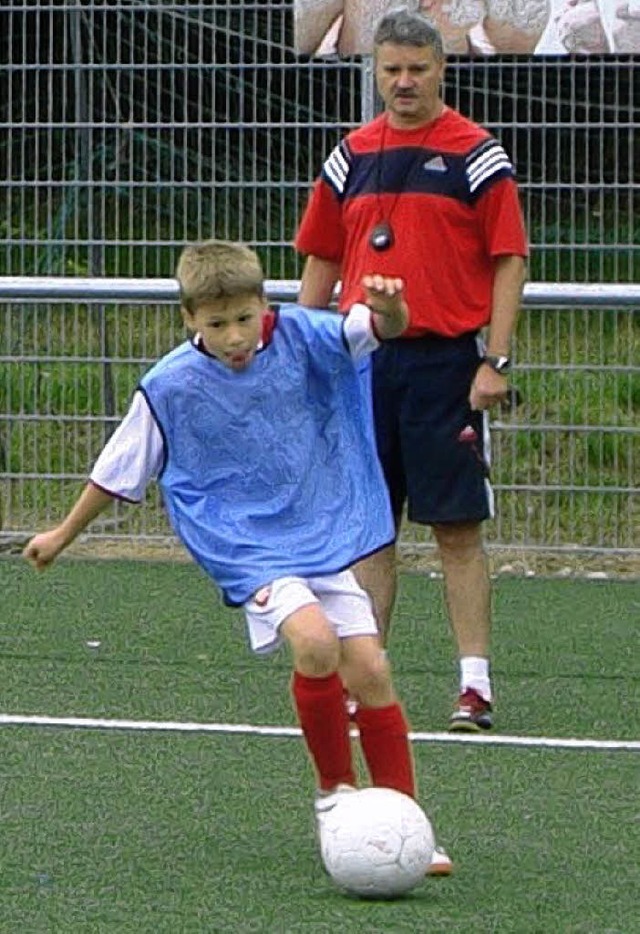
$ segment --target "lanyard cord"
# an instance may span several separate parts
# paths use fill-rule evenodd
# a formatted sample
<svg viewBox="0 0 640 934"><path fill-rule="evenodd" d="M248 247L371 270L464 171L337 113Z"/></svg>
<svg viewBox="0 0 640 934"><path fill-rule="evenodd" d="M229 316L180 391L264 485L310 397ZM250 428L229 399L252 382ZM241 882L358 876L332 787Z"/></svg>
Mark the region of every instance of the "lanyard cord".
<svg viewBox="0 0 640 934"><path fill-rule="evenodd" d="M385 216L382 204L382 166L384 157L388 118L386 117L383 124L380 145L376 157L376 198L380 224L384 224L390 231L391 219L396 208L401 195L405 193L407 182L418 163L422 157L424 144L431 129L433 121L429 121L423 135L416 145L417 156L410 164L403 178L402 183L391 204L388 214Z"/></svg>

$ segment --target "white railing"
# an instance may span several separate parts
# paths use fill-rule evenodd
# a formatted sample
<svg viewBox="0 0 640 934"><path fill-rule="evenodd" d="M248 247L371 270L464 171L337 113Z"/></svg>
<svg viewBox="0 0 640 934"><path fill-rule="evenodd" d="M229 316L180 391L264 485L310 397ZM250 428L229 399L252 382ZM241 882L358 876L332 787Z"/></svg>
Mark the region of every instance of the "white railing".
<svg viewBox="0 0 640 934"><path fill-rule="evenodd" d="M102 278L41 276L0 276L0 301L53 302L82 302L88 304L97 304L106 302L139 303L170 303L180 300L177 280L169 278L144 279L140 278L106 277ZM640 285L623 284L539 283L527 283L524 290L523 307L612 306L640 308ZM296 301L300 284L298 280L266 280L266 292L272 301Z"/></svg>

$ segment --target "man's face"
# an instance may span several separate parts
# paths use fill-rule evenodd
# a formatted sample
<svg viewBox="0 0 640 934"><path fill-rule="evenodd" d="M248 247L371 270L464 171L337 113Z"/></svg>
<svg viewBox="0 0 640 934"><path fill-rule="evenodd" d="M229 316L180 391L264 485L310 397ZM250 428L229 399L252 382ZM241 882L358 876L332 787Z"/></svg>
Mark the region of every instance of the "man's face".
<svg viewBox="0 0 640 934"><path fill-rule="evenodd" d="M377 86L393 125L403 127L416 126L434 119L439 115L441 108L440 87L446 63L437 56L431 47L422 47L384 43L376 48L375 62Z"/></svg>
<svg viewBox="0 0 640 934"><path fill-rule="evenodd" d="M213 301L199 305L192 314L182 311L188 328L199 333L206 351L232 370L244 370L253 358L262 336L262 323L265 305L263 300L254 295L246 295Z"/></svg>

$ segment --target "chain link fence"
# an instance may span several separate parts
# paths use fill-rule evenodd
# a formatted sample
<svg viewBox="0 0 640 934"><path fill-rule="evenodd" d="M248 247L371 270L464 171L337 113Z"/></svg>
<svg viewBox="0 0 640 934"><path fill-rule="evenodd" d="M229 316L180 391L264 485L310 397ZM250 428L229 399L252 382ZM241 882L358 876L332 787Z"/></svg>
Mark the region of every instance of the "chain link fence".
<svg viewBox="0 0 640 934"><path fill-rule="evenodd" d="M328 150L373 107L367 60L302 60L293 54L292 2L169 2L77 0L32 3L8 1L0 9L0 108L3 130L0 140L0 277L170 278L183 243L213 236L243 240L257 248L272 282L296 283L302 267L290 244L310 186ZM527 302L519 327L514 381L524 401L494 419L493 444L498 517L487 529L491 545L512 555L558 554L563 562L576 555L637 562L640 554L640 320L633 284L640 282L639 175L640 62L630 56L452 58L446 76L445 99L499 136L516 164L532 246L530 278L534 284L619 284L623 293L593 302L574 288L568 299ZM164 302L97 300L95 294L68 302L47 294L0 303L0 493L3 535L10 542L59 517L69 504L146 366L183 337L176 306ZM166 542L168 534L155 492L141 510L117 508L93 536L138 545ZM422 530L407 527L403 540L407 554L421 553L428 541Z"/></svg>

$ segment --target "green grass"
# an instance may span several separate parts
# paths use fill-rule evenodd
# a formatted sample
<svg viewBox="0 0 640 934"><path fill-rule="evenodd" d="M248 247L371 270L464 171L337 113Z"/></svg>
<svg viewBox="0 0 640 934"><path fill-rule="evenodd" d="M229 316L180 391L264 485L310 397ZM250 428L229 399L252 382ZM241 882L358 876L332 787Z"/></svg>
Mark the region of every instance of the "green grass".
<svg viewBox="0 0 640 934"><path fill-rule="evenodd" d="M450 934L546 934L550 932L630 934L638 925L640 826L638 819L638 752L429 743L414 745L421 799L459 868L454 878L424 884L408 898L386 905L348 899L336 892L319 868L311 822L312 775L299 738L4 726L2 733L0 924L1 932L136 932L225 932L386 934L435 931ZM254 660L246 647L241 615L223 608L209 582L192 565L67 560L40 576L15 559L0 561L2 709L8 713L280 725L295 724L288 697L289 662L285 651L269 660ZM640 583L512 580L497 583L494 664L500 734L638 740ZM455 690L455 666L438 583L419 576L404 576L389 653L414 730L442 731ZM86 646L90 639L102 640L98 650Z"/></svg>

